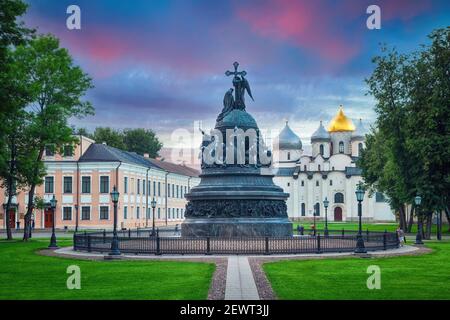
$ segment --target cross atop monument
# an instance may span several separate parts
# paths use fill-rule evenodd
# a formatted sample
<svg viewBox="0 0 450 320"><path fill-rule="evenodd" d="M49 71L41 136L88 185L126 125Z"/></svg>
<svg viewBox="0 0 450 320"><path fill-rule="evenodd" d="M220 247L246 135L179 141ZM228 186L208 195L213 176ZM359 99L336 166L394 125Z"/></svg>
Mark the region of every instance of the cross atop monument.
<svg viewBox="0 0 450 320"><path fill-rule="evenodd" d="M239 75L243 76L243 77L247 75L246 71L237 71L239 64L238 62L233 62L234 70L233 72L228 70L225 73L226 76L234 75L236 78Z"/></svg>

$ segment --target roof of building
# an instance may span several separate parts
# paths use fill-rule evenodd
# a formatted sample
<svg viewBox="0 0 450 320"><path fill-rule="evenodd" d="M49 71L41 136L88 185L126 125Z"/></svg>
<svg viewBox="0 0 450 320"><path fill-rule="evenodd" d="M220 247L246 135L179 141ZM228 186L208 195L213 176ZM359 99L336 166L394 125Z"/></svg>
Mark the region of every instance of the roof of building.
<svg viewBox="0 0 450 320"><path fill-rule="evenodd" d="M317 130L313 133L311 137L311 141L325 140L329 140L330 139L330 135L329 134L324 127L322 121L320 121L320 124Z"/></svg>
<svg viewBox="0 0 450 320"><path fill-rule="evenodd" d="M364 139L365 136L368 132L366 128L364 126L362 122L362 119L359 119L359 121L355 131L352 132L352 139Z"/></svg>
<svg viewBox="0 0 450 320"><path fill-rule="evenodd" d="M289 126L287 120L285 126L282 130L278 136L276 140L275 138L274 148L280 150L289 150L296 149L301 150L302 148L302 144L301 140L292 130Z"/></svg>
<svg viewBox="0 0 450 320"><path fill-rule="evenodd" d="M84 154L79 159L80 162L94 162L115 161L119 161L125 163L133 164L149 168L159 169L165 171L182 175L197 177L200 173L196 170L183 165L179 165L168 162L145 157L134 152L130 152L122 150L103 144L94 143L90 145Z"/></svg>
<svg viewBox="0 0 450 320"><path fill-rule="evenodd" d="M338 112L336 116L332 119L328 128L328 131L331 132L352 131L356 130L355 129L355 127L352 122L350 118L349 118L344 114L343 107L341 104Z"/></svg>

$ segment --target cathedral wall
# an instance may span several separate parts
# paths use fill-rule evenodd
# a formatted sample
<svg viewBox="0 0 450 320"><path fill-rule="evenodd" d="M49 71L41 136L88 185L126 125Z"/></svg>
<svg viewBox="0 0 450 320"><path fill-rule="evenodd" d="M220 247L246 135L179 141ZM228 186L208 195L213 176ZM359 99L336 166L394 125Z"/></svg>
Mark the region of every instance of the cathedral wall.
<svg viewBox="0 0 450 320"><path fill-rule="evenodd" d="M332 147L332 155L341 153L339 149L339 143L343 141L344 148L343 153L346 154L350 155L351 153L351 148L350 141L352 132L350 131L344 131L340 132L331 132L330 135Z"/></svg>

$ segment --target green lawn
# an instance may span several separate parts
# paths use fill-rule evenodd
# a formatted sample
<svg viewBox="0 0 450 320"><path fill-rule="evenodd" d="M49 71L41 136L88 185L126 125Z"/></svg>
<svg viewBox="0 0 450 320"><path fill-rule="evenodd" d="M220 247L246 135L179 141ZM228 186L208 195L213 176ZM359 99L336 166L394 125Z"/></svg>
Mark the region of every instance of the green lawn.
<svg viewBox="0 0 450 320"><path fill-rule="evenodd" d="M433 252L425 255L393 257L387 258L358 258L352 257L339 259L307 260L293 260L267 263L262 266L279 299L450 299L450 276L448 269L450 262L450 241L440 243L434 242L428 242L426 246L433 249ZM378 265L381 270L381 289L368 290L366 283L368 276L367 267L371 265Z"/></svg>
<svg viewBox="0 0 450 320"><path fill-rule="evenodd" d="M392 232L396 230L398 226L398 223L363 223L362 225L364 232L367 228L370 231L380 231L382 232L386 230L389 232ZM328 230L343 230L341 229L350 230L358 230L358 222L328 222ZM306 221L302 222L294 222L293 225L295 231L298 224L304 225L305 231L308 231L313 223L312 221ZM450 235L449 228L448 224L443 224L442 229L442 235ZM319 230L323 230L325 225L326 224L321 221L316 223L316 225ZM436 231L436 225L432 225L432 237L435 237ZM417 225L413 225L412 233L417 233Z"/></svg>
<svg viewBox="0 0 450 320"><path fill-rule="evenodd" d="M210 263L147 261L95 261L77 260L55 257L39 256L35 251L48 246L48 239L34 239L28 243L0 241L0 299L206 299L215 265ZM81 290L69 290L66 286L68 275L66 271L69 265L78 265L81 270ZM66 240L58 241L58 245L70 245L72 241Z"/></svg>

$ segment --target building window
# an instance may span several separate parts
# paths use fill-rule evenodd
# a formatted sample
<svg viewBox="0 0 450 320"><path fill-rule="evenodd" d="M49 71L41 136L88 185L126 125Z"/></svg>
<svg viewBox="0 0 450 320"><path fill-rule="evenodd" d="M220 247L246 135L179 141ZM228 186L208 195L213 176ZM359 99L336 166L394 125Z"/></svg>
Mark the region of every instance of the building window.
<svg viewBox="0 0 450 320"><path fill-rule="evenodd" d="M172 194L172 197L175 197L175 186L176 185L172 184L172 192L171 190Z"/></svg>
<svg viewBox="0 0 450 320"><path fill-rule="evenodd" d="M128 177L124 177L124 192L125 194L128 193Z"/></svg>
<svg viewBox="0 0 450 320"><path fill-rule="evenodd" d="M100 193L109 193L109 176L101 176L100 179Z"/></svg>
<svg viewBox="0 0 450 320"><path fill-rule="evenodd" d="M153 181L153 196L156 196L156 183L157 182Z"/></svg>
<svg viewBox="0 0 450 320"><path fill-rule="evenodd" d="M339 143L339 153L344 153L344 143L345 142L341 141Z"/></svg>
<svg viewBox="0 0 450 320"><path fill-rule="evenodd" d="M334 202L337 203L344 203L344 195L341 193L336 193L334 196Z"/></svg>
<svg viewBox="0 0 450 320"><path fill-rule="evenodd" d="M383 193L377 192L375 194L375 201L378 202L386 202L386 198Z"/></svg>
<svg viewBox="0 0 450 320"><path fill-rule="evenodd" d="M290 152L288 152L287 155L287 160L290 160Z"/></svg>
<svg viewBox="0 0 450 320"><path fill-rule="evenodd" d="M361 155L363 149L363 145L364 144L360 143L358 145L358 156L362 156Z"/></svg>
<svg viewBox="0 0 450 320"><path fill-rule="evenodd" d="M180 198L179 193L179 185L177 185L176 188L176 194L177 198Z"/></svg>
<svg viewBox="0 0 450 320"><path fill-rule="evenodd" d="M54 177L45 177L45 193L53 193L54 191Z"/></svg>
<svg viewBox="0 0 450 320"><path fill-rule="evenodd" d="M289 181L287 184L288 188L290 185Z"/></svg>
<svg viewBox="0 0 450 320"><path fill-rule="evenodd" d="M140 179L137 179L137 186L136 191L137 189L137 194L140 194Z"/></svg>
<svg viewBox="0 0 450 320"><path fill-rule="evenodd" d="M90 220L90 207L88 206L83 206L81 211L81 220Z"/></svg>
<svg viewBox="0 0 450 320"><path fill-rule="evenodd" d="M176 214L176 218L179 219L180 218L179 215L179 210L177 207L176 211L177 213Z"/></svg>
<svg viewBox="0 0 450 320"><path fill-rule="evenodd" d="M55 156L54 155L54 146L48 145L46 146L45 147L45 155L49 157Z"/></svg>
<svg viewBox="0 0 450 320"><path fill-rule="evenodd" d="M149 219L150 217L150 208L147 208L146 211L146 218Z"/></svg>
<svg viewBox="0 0 450 320"><path fill-rule="evenodd" d="M140 207L136 207L136 218L139 219L140 217Z"/></svg>
<svg viewBox="0 0 450 320"><path fill-rule="evenodd" d="M89 176L83 176L82 179L82 193L91 193L91 177Z"/></svg>
<svg viewBox="0 0 450 320"><path fill-rule="evenodd" d="M160 218L160 211L161 213L160 208L158 208L158 214L157 215L159 220Z"/></svg>
<svg viewBox="0 0 450 320"><path fill-rule="evenodd" d="M307 169L307 166L305 164L304 166L304 170L306 173Z"/></svg>
<svg viewBox="0 0 450 320"><path fill-rule="evenodd" d="M161 196L161 184L162 183L158 182L158 196Z"/></svg>
<svg viewBox="0 0 450 320"><path fill-rule="evenodd" d="M170 190L171 186L170 184L166 185L168 186L167 191L168 189L168 196L170 199L171 195L171 191L170 193L171 188Z"/></svg>
<svg viewBox="0 0 450 320"><path fill-rule="evenodd" d="M332 171L336 170L335 169L334 165L332 168Z"/></svg>
<svg viewBox="0 0 450 320"><path fill-rule="evenodd" d="M63 207L63 220L72 220L72 208L70 207Z"/></svg>
<svg viewBox="0 0 450 320"><path fill-rule="evenodd" d="M316 184L317 188L319 185L319 181L317 179Z"/></svg>
<svg viewBox="0 0 450 320"><path fill-rule="evenodd" d="M66 193L72 193L72 177L63 177L63 192Z"/></svg>
<svg viewBox="0 0 450 320"><path fill-rule="evenodd" d="M125 220L126 218L127 220L127 211L128 207L126 206L124 206L123 215Z"/></svg>
<svg viewBox="0 0 450 320"><path fill-rule="evenodd" d="M320 152L319 150L320 154L321 155L323 156L324 154L324 147L322 143L319 147Z"/></svg>
<svg viewBox="0 0 450 320"><path fill-rule="evenodd" d="M301 181L301 186L304 186L304 180Z"/></svg>
<svg viewBox="0 0 450 320"><path fill-rule="evenodd" d="M72 157L73 155L73 149L72 145L66 145L64 146L63 155L65 157Z"/></svg>
<svg viewBox="0 0 450 320"><path fill-rule="evenodd" d="M100 206L100 220L108 220L109 218L109 207L107 206Z"/></svg>
<svg viewBox="0 0 450 320"><path fill-rule="evenodd" d="M331 179L329 182L330 187L331 186L333 185L333 181Z"/></svg>
<svg viewBox="0 0 450 320"><path fill-rule="evenodd" d="M142 191L143 195L146 195L145 185L146 186L145 180L142 180Z"/></svg>
<svg viewBox="0 0 450 320"><path fill-rule="evenodd" d="M171 217L171 208L168 208L168 219L172 218Z"/></svg>
<svg viewBox="0 0 450 320"><path fill-rule="evenodd" d="M150 195L151 195L151 181L147 181L147 194Z"/></svg>
<svg viewBox="0 0 450 320"><path fill-rule="evenodd" d="M314 215L316 216L320 216L320 204L317 202L314 207Z"/></svg>
<svg viewBox="0 0 450 320"><path fill-rule="evenodd" d="M321 171L321 165L318 165L318 171Z"/></svg>
<svg viewBox="0 0 450 320"><path fill-rule="evenodd" d="M305 203L301 203L301 216L305 216L306 214L306 207Z"/></svg>

